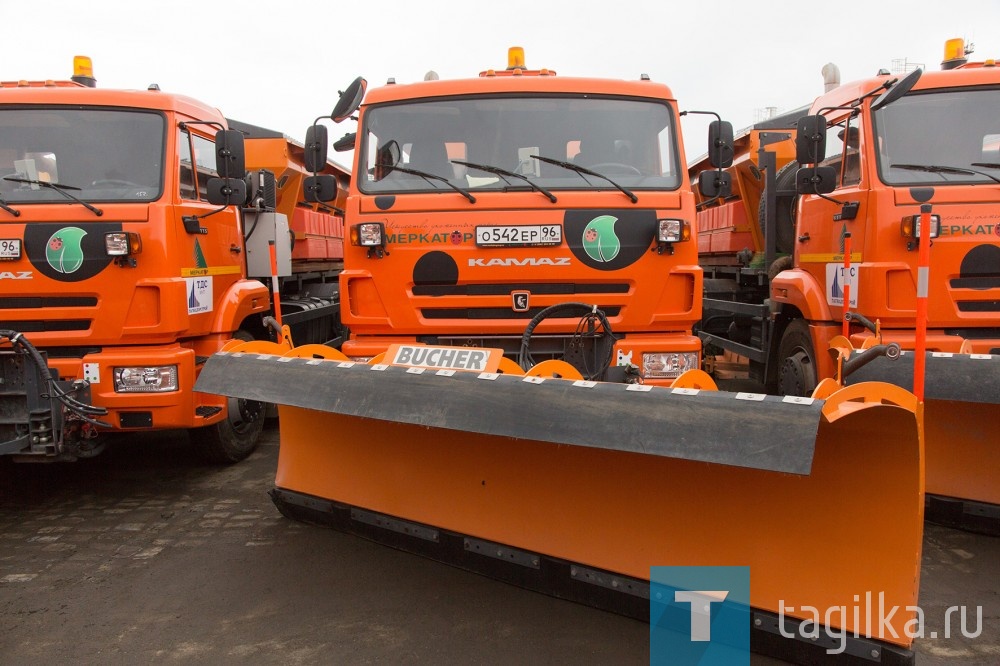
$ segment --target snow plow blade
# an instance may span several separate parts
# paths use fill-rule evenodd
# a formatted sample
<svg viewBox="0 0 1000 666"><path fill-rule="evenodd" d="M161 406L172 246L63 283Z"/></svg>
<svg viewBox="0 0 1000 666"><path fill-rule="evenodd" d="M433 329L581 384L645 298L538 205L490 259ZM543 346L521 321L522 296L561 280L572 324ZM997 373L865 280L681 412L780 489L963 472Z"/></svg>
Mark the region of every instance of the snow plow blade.
<svg viewBox="0 0 1000 666"><path fill-rule="evenodd" d="M281 438L273 501L286 516L330 526L531 589L648 621L651 566L750 566L753 650L799 661L820 658L843 643L845 653L876 663L913 663L912 640L919 576L923 518L921 408L910 393L891 385L869 384L849 387L817 399L732 394L707 390L654 388L502 375L438 372L240 353L219 353L207 360L196 390L277 403ZM881 623L878 604L898 611ZM818 611L821 626L815 639L809 626Z"/></svg>
<svg viewBox="0 0 1000 666"><path fill-rule="evenodd" d="M927 518L931 521L978 532L1000 535L1000 439L1000 356L930 353L925 356L925 410ZM848 376L847 382L885 381L910 390L913 384L914 353L905 351L897 360L878 358Z"/></svg>

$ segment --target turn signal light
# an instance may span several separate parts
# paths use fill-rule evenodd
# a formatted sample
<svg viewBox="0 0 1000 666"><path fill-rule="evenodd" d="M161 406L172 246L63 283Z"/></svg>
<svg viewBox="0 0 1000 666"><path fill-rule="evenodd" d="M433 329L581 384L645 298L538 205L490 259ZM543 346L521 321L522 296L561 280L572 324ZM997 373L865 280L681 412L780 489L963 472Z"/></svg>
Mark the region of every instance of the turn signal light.
<svg viewBox="0 0 1000 666"><path fill-rule="evenodd" d="M903 218L901 222L901 235L906 238L917 239L920 234L920 225L921 215L911 215ZM937 215L931 215L930 238L934 238L938 237L940 229L940 217Z"/></svg>

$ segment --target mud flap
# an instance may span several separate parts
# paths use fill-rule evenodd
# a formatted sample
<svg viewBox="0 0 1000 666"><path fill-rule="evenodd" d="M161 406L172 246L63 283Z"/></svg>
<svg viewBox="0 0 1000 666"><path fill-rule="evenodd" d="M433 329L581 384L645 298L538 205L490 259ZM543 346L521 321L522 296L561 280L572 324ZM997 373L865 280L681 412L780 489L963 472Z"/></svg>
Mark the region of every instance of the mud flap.
<svg viewBox="0 0 1000 666"><path fill-rule="evenodd" d="M926 357L925 382L926 488L928 495L927 517L935 522L992 534L1000 534L1000 420L1000 356L928 353ZM848 383L875 380L893 383L909 390L913 383L913 352L905 352L895 362L880 357L847 377Z"/></svg>
<svg viewBox="0 0 1000 666"><path fill-rule="evenodd" d="M824 623L828 646L842 634L851 653L879 663L909 663L918 588L923 516L921 423L913 395L891 386L861 385L819 400L747 396L687 389L628 390L625 386L504 377L409 372L400 368L375 369L330 361L218 354L207 362L196 389L279 403L280 442L274 501L286 514L327 524L533 589L647 619L650 567L663 565L750 566L755 647L779 652L816 650L817 642L796 632L802 620ZM889 618L875 616L880 606L897 610Z"/></svg>

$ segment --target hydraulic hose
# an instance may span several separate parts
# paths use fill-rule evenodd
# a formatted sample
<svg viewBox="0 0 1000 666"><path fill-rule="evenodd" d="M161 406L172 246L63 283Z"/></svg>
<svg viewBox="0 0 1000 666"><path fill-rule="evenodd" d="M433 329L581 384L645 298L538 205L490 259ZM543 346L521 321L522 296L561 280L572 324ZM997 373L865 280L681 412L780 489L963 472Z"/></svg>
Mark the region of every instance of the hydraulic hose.
<svg viewBox="0 0 1000 666"><path fill-rule="evenodd" d="M7 329L0 329L0 338L5 338L9 340L14 350L27 356L35 365L50 391L49 397L54 397L70 411L86 422L98 427L111 427L111 425L90 417L108 414L105 408L97 407L81 402L68 393L59 388L52 376L47 364L39 351L19 332Z"/></svg>

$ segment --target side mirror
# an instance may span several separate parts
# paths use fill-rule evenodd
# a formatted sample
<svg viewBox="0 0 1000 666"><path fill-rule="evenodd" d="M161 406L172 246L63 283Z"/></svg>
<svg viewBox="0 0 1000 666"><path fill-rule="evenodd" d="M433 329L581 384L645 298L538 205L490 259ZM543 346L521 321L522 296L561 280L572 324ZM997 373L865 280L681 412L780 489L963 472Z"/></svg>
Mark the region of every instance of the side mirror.
<svg viewBox="0 0 1000 666"><path fill-rule="evenodd" d="M699 174L698 182L699 192L704 196L708 198L725 198L731 195L732 191L732 177L730 173L719 170L713 170L711 171L705 171Z"/></svg>
<svg viewBox="0 0 1000 666"><path fill-rule="evenodd" d="M327 156L328 134L327 127L323 125L315 124L307 129L305 140L304 165L307 170L313 173L317 173L322 171L326 168Z"/></svg>
<svg viewBox="0 0 1000 666"><path fill-rule="evenodd" d="M395 140L389 140L388 142L377 149L373 175L373 179L377 181L389 175L402 158L401 150L398 144Z"/></svg>
<svg viewBox="0 0 1000 666"><path fill-rule="evenodd" d="M725 168L731 166L734 158L734 136L732 124L726 121L715 120L711 122L709 127L708 148L708 156L710 164L717 168Z"/></svg>
<svg viewBox="0 0 1000 666"><path fill-rule="evenodd" d="M209 202L214 205L222 206L237 205L242 206L247 203L247 187L246 183L243 179L229 178L210 178L207 184L207 197Z"/></svg>
<svg viewBox="0 0 1000 666"><path fill-rule="evenodd" d="M344 152L353 149L355 144L357 135L356 132L345 134L345 135L333 143L333 149L337 152Z"/></svg>
<svg viewBox="0 0 1000 666"><path fill-rule="evenodd" d="M826 136L827 125L825 116L819 115L811 115L800 118L797 124L796 147L796 160L801 164L817 164L825 158Z"/></svg>
<svg viewBox="0 0 1000 666"><path fill-rule="evenodd" d="M339 123L351 116L359 107L366 91L367 81L361 77L357 77L342 93L330 116L335 123Z"/></svg>
<svg viewBox="0 0 1000 666"><path fill-rule="evenodd" d="M318 176L311 176L304 179L303 187L305 200L312 203L325 202L335 200L337 196L337 185L335 176L331 175L322 175Z"/></svg>
<svg viewBox="0 0 1000 666"><path fill-rule="evenodd" d="M805 167L797 170L795 179L796 183L796 191L800 194L826 194L836 190L838 172L835 167L827 166L825 167Z"/></svg>
<svg viewBox="0 0 1000 666"><path fill-rule="evenodd" d="M870 110L874 111L900 98L910 91L922 75L922 69L917 68L898 81L885 93L873 102Z"/></svg>
<svg viewBox="0 0 1000 666"><path fill-rule="evenodd" d="M222 179L242 179L245 175L246 170L245 163L245 151L243 134L237 130L219 130L215 136L216 162L216 171Z"/></svg>

